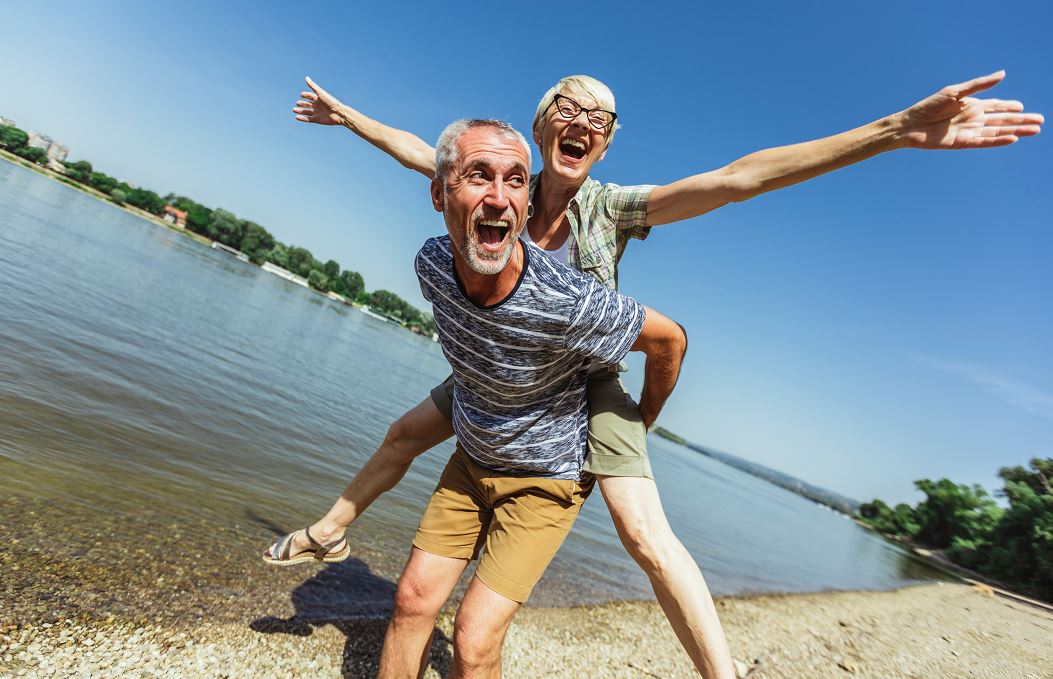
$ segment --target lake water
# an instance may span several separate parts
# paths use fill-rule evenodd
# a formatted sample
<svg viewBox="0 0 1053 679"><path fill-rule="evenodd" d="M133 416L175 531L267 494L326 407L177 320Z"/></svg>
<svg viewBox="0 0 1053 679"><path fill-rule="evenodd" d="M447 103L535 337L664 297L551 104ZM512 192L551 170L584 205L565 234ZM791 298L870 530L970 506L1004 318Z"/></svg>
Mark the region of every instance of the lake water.
<svg viewBox="0 0 1053 679"><path fill-rule="evenodd" d="M0 482L3 494L34 505L33 517L6 528L28 535L40 524L33 550L56 560L77 543L79 569L91 566L107 531L134 561L116 561L139 577L168 562L224 564L215 573L246 572L225 584L224 596L235 599L268 574L257 558L276 530L300 527L324 511L379 442L389 424L450 372L437 344L328 299L10 163L0 162ZM702 567L716 594L894 588L940 577L912 557L838 515L779 488L653 435L649 440L655 474L672 527ZM651 597L648 582L621 549L601 496L596 492L531 601L551 605ZM391 583L401 570L416 523L453 445L446 443L417 461L401 485L374 504L349 534L357 564L383 582ZM209 578L186 578L178 595L204 590ZM154 539L163 540L163 548L138 548Z"/></svg>

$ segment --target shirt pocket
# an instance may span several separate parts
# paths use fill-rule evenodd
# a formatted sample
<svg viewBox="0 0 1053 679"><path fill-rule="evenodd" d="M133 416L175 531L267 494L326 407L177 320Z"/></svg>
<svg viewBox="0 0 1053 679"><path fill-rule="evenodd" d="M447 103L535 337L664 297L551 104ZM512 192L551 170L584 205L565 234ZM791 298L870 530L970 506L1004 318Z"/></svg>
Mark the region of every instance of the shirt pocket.
<svg viewBox="0 0 1053 679"><path fill-rule="evenodd" d="M613 253L592 251L582 251L579 258L582 272L588 274L604 285L611 287L614 281L614 269L615 265L614 260Z"/></svg>

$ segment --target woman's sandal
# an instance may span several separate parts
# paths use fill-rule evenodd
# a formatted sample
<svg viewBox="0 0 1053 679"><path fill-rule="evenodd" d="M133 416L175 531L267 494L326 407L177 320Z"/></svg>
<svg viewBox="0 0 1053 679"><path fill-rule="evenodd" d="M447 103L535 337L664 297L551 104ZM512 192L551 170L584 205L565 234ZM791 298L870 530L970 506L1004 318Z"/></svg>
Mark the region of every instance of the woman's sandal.
<svg viewBox="0 0 1053 679"><path fill-rule="evenodd" d="M283 566L312 561L320 561L326 563L336 563L346 560L350 554L350 548L344 536L325 545L316 541L309 533L309 527L303 530L314 551L304 551L291 556L293 537L298 531L284 535L276 542L271 553L263 555L263 560L271 565ZM343 542L343 548L337 551L332 551Z"/></svg>

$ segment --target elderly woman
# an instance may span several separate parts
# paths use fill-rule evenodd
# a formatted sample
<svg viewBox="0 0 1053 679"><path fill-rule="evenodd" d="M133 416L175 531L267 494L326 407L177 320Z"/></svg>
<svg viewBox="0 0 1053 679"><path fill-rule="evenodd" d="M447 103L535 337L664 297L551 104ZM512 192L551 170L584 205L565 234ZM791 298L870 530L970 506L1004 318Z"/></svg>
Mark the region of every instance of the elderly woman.
<svg viewBox="0 0 1053 679"><path fill-rule="evenodd" d="M829 138L753 153L724 167L662 186L622 186L601 183L588 176L594 164L604 158L618 126L614 95L604 84L588 76L565 77L542 96L534 116L532 134L541 154L542 169L530 182L532 215L521 236L557 259L591 275L605 285L617 287L617 265L630 239L645 239L651 227L689 219L725 205L797 183L896 148L957 149L1003 146L1039 132L1043 116L1024 113L1020 102L970 97L1001 82L1003 71L943 89L906 110ZM658 601L696 667L706 677L734 677L734 669L709 591L699 568L668 525L647 458L646 433L656 414L642 411L623 388L616 365L594 370L587 385L590 414L589 450L584 469L594 473L624 547L649 578ZM313 560L336 561L350 553L343 532L373 500L400 480L416 456L452 435L450 412L450 380L390 426L386 439L326 515L310 527L283 537L264 556L270 563L281 565ZM404 164L429 178L434 177L435 149L415 135L380 124L341 102L307 78L309 88L293 110L299 121L346 127Z"/></svg>

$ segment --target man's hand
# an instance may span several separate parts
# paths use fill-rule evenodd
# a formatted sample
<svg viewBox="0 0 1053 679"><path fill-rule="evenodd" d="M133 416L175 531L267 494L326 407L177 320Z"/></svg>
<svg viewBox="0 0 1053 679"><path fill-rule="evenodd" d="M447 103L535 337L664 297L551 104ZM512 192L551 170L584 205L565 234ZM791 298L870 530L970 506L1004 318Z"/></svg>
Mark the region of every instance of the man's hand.
<svg viewBox="0 0 1053 679"><path fill-rule="evenodd" d="M316 84L310 77L305 77L306 82L311 91L305 91L300 94L301 100L297 101L293 111L297 120L325 125L338 125L345 124L340 114L342 103L328 92Z"/></svg>
<svg viewBox="0 0 1053 679"><path fill-rule="evenodd" d="M1023 103L1014 100L978 99L970 96L995 86L1006 76L1004 70L955 85L949 85L899 114L907 147L926 149L962 149L996 147L1015 143L1020 137L1037 135L1045 118L1041 114L1023 113Z"/></svg>

